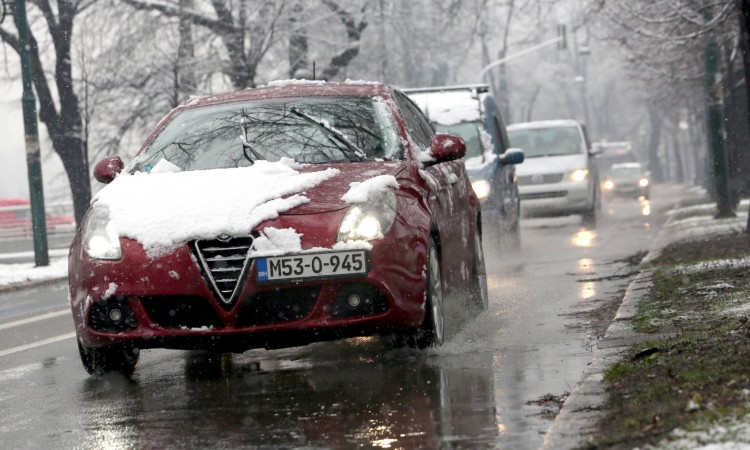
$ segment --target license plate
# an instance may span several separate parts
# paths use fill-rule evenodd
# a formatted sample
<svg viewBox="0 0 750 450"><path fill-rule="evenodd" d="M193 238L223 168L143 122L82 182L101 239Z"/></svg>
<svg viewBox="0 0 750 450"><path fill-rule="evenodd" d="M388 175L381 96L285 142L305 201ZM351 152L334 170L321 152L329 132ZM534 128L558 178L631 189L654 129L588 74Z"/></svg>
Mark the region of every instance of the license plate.
<svg viewBox="0 0 750 450"><path fill-rule="evenodd" d="M258 282L317 280L352 277L359 277L365 275L369 272L369 259L367 251L363 250L355 251L316 253L256 258L257 276Z"/></svg>

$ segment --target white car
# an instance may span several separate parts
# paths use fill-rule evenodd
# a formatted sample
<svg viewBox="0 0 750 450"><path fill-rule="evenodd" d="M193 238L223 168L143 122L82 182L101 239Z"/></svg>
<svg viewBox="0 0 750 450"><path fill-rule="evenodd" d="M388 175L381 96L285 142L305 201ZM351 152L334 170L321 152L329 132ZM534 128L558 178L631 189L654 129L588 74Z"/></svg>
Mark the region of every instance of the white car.
<svg viewBox="0 0 750 450"><path fill-rule="evenodd" d="M598 170L595 158L595 151L591 149L584 126L575 120L558 120L521 123L508 126L508 134L512 147L524 150L526 161L516 169L521 200L522 214L527 217L544 217L580 214L585 225L595 225L597 216L601 208L601 199Z"/></svg>

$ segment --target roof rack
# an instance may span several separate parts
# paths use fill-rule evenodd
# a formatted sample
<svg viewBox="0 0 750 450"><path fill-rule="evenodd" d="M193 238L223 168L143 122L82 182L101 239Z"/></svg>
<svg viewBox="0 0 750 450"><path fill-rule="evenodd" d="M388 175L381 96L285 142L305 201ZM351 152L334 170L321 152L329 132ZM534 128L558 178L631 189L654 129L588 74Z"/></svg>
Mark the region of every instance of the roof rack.
<svg viewBox="0 0 750 450"><path fill-rule="evenodd" d="M419 93L446 92L451 91L476 91L477 94L488 93L490 89L489 84L469 84L465 85L441 86L436 87L416 88L409 88L401 89L402 92L406 94Z"/></svg>

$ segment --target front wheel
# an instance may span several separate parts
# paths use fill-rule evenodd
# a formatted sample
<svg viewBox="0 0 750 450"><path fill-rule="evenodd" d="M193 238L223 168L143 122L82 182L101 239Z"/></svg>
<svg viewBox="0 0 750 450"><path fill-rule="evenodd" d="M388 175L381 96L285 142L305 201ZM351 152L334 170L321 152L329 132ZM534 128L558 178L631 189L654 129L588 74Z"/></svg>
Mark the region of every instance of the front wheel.
<svg viewBox="0 0 750 450"><path fill-rule="evenodd" d="M582 225L589 227L595 227L597 223L597 217L601 209L601 196L599 190L595 188L594 192L593 201L591 208L587 210L582 213Z"/></svg>
<svg viewBox="0 0 750 450"><path fill-rule="evenodd" d="M440 347L444 341L444 302L441 271L441 264L436 244L430 239L428 248L427 279L425 297L425 315L422 324L413 332L397 336L396 342L397 346L405 345L422 349L430 347Z"/></svg>
<svg viewBox="0 0 750 450"><path fill-rule="evenodd" d="M90 348L84 346L78 341L78 347L81 360L84 367L87 372L92 375L101 375L108 372L118 372L126 376L132 375L137 365L139 358L139 353L138 349L131 346L123 345L116 345L99 348Z"/></svg>

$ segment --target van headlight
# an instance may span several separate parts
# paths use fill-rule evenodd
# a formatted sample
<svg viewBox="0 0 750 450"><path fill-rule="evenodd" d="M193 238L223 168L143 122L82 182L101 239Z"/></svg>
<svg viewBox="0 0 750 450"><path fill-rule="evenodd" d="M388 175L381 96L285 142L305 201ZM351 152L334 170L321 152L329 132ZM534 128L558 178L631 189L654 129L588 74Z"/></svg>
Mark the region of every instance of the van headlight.
<svg viewBox="0 0 750 450"><path fill-rule="evenodd" d="M110 220L108 208L103 207L95 207L87 217L83 227L83 243L85 251L92 259L116 260L122 258L122 251L118 234Z"/></svg>
<svg viewBox="0 0 750 450"><path fill-rule="evenodd" d="M343 242L354 240L363 240L367 241L376 239L380 239L389 231L396 217L397 200L395 192L389 189L370 199L365 203L358 203L351 206L342 220L339 230L337 240Z"/></svg>
<svg viewBox="0 0 750 450"><path fill-rule="evenodd" d="M491 185L487 180L481 179L473 182L472 185L473 189L478 199L483 200L488 197L491 191Z"/></svg>
<svg viewBox="0 0 750 450"><path fill-rule="evenodd" d="M569 178L571 181L575 181L580 182L586 180L586 179L588 175L588 170L584 169L579 169L570 173Z"/></svg>
<svg viewBox="0 0 750 450"><path fill-rule="evenodd" d="M639 185L642 187L646 187L649 185L649 181L647 178L643 178L639 180Z"/></svg>

